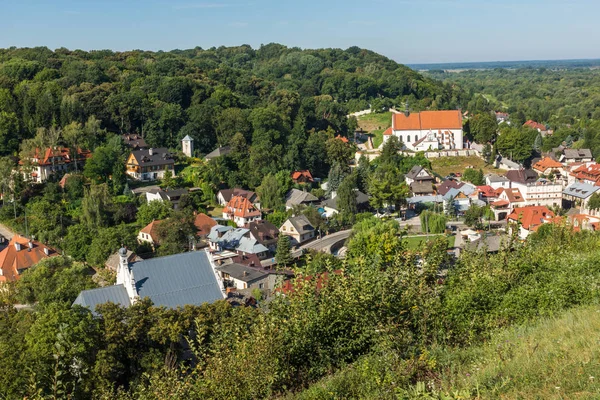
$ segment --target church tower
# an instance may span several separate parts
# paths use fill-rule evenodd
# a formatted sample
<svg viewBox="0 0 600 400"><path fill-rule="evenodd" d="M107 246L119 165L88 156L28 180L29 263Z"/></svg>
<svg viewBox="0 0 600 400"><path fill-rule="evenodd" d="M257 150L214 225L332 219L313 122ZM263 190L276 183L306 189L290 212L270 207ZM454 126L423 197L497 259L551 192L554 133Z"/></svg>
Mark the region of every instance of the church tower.
<svg viewBox="0 0 600 400"><path fill-rule="evenodd" d="M137 292L135 288L135 281L133 275L133 271L130 271L129 267L129 263L127 253L127 249L123 247L119 250L119 264L117 272L117 278L116 283L117 285L122 284L125 288L132 304L137 298Z"/></svg>
<svg viewBox="0 0 600 400"><path fill-rule="evenodd" d="M188 157L192 157L193 155L193 138L192 138L188 135L186 135L182 140L182 149L184 154Z"/></svg>

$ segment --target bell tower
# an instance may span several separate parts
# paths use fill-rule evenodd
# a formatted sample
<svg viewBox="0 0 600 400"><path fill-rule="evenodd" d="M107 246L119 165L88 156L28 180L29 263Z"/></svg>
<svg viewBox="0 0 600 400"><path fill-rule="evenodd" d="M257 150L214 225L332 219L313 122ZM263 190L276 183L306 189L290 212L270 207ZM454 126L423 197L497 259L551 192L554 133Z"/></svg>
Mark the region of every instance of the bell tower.
<svg viewBox="0 0 600 400"><path fill-rule="evenodd" d="M195 140L188 135L186 135L182 140L182 150L184 154L188 157L192 157L193 155L193 140Z"/></svg>

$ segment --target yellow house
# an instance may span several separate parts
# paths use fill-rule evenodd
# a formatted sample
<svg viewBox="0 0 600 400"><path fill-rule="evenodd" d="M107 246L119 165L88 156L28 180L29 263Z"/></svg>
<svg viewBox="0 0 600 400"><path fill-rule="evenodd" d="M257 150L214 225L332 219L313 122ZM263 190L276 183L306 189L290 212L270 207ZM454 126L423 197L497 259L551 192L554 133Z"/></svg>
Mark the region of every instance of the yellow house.
<svg viewBox="0 0 600 400"><path fill-rule="evenodd" d="M140 149L131 152L127 160L126 167L126 171L128 175L135 179L144 181L160 179L164 178L165 171L169 170L174 174L174 166L175 162L172 156L166 148L160 148L154 149L151 148L147 149Z"/></svg>

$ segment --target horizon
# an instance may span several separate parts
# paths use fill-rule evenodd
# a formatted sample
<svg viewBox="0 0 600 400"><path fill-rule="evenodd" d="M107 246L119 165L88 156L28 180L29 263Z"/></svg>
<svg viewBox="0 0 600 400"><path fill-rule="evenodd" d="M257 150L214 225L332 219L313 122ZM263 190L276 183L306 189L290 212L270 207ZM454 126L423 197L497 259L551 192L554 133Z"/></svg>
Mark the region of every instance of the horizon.
<svg viewBox="0 0 600 400"><path fill-rule="evenodd" d="M139 2L57 0L51 3L39 0L0 4L7 23L0 26L0 47L38 47L80 49L84 50L109 49L116 51L143 49L153 51L202 47L234 46L243 41L256 48L263 44L275 42L291 47L310 48L345 48L356 46L374 51L402 64L431 64L533 60L575 60L600 58L593 49L600 43L600 29L594 17L600 10L600 4L592 0L573 0L566 4L560 0L508 0L500 4L482 4L477 0L402 0L389 4L383 0L368 0L353 4L340 0L321 2L309 0L301 6L269 0L257 0L250 2L243 0L180 0L170 3L159 0L149 0L138 6ZM560 31L543 28L550 22L558 19L562 21Z"/></svg>

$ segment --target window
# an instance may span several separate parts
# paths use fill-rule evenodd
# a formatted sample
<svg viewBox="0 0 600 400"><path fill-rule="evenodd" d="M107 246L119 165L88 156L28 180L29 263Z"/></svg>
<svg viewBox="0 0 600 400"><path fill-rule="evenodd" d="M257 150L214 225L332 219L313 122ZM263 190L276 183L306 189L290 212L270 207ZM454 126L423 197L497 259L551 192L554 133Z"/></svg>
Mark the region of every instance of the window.
<svg viewBox="0 0 600 400"><path fill-rule="evenodd" d="M407 135L407 142L410 142L411 140L411 136L409 135Z"/></svg>
<svg viewBox="0 0 600 400"><path fill-rule="evenodd" d="M259 285L259 289L263 289L264 288L264 284L263 283L259 283L258 287Z"/></svg>

